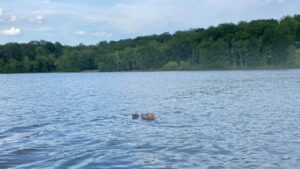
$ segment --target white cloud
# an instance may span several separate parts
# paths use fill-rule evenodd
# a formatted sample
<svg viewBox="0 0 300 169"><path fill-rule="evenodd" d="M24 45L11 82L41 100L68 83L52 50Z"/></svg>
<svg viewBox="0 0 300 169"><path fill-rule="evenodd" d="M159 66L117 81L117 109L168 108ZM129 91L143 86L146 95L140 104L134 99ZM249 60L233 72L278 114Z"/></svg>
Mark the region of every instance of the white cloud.
<svg viewBox="0 0 300 169"><path fill-rule="evenodd" d="M3 9L1 7L0 9L0 17L2 17L3 13Z"/></svg>
<svg viewBox="0 0 300 169"><path fill-rule="evenodd" d="M10 16L8 20L10 21L8 22L16 22L17 17L15 15L11 15L13 16Z"/></svg>
<svg viewBox="0 0 300 169"><path fill-rule="evenodd" d="M21 35L21 29L20 28L12 27L8 29L6 29L0 30L0 35L3 36L16 36Z"/></svg>
<svg viewBox="0 0 300 169"><path fill-rule="evenodd" d="M42 24L44 21L44 16L42 15L37 15L32 18L30 18L30 22L35 23Z"/></svg>
<svg viewBox="0 0 300 169"><path fill-rule="evenodd" d="M90 32L91 33L81 30L79 30L75 32L72 34L78 37L90 36L93 37L97 38L102 37L111 37L112 35L112 33L110 33L102 31Z"/></svg>
<svg viewBox="0 0 300 169"><path fill-rule="evenodd" d="M112 33L105 32L101 31L98 31L90 33L91 36L96 37L111 37L112 35Z"/></svg>
<svg viewBox="0 0 300 169"><path fill-rule="evenodd" d="M12 16L6 16L0 17L0 23L5 24L9 23L13 23L16 22L17 18L15 15L10 15Z"/></svg>
<svg viewBox="0 0 300 169"><path fill-rule="evenodd" d="M82 37L86 35L86 32L81 30L77 31L73 33L75 36Z"/></svg>

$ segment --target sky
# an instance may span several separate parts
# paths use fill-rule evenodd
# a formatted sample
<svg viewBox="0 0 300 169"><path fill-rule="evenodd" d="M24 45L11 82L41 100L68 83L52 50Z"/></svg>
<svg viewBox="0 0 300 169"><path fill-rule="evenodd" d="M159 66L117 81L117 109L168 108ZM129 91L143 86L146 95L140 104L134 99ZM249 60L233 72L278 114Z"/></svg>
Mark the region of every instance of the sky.
<svg viewBox="0 0 300 169"><path fill-rule="evenodd" d="M159 34L166 32L174 33L179 30L188 30L192 28L206 28L210 26L216 26L221 23L229 22L236 23L240 21L249 21L255 19L278 19L288 15L300 14L300 0L0 0L0 44L4 44L10 42L16 42L25 43L34 40L45 40L69 45L88 44L96 44L101 41L107 41L123 39L146 35Z"/></svg>

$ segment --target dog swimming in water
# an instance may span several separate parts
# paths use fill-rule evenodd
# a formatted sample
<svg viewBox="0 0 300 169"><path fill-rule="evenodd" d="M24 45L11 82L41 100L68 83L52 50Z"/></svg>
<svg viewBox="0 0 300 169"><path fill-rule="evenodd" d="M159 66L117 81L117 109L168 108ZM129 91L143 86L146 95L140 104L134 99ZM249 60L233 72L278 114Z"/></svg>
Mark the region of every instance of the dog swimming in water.
<svg viewBox="0 0 300 169"><path fill-rule="evenodd" d="M142 120L153 121L157 119L156 115L154 114L156 113L147 113L145 114L141 114L141 118ZM132 119L134 120L139 119L140 115L138 113L134 113L133 115L132 113Z"/></svg>
<svg viewBox="0 0 300 169"><path fill-rule="evenodd" d="M135 120L139 118L139 114L138 113L134 113L133 115L132 113L132 119Z"/></svg>

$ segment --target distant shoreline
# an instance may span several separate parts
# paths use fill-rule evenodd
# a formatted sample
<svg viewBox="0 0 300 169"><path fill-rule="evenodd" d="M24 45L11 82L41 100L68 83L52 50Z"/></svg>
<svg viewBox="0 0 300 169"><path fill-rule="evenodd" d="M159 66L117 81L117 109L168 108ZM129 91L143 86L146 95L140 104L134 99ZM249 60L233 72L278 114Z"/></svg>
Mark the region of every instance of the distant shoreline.
<svg viewBox="0 0 300 169"><path fill-rule="evenodd" d="M300 67L279 67L275 68L257 68L239 69L241 68L233 69L200 69L182 70L141 70L123 71L104 71L92 70L67 72L62 72L58 71L54 72L29 72L11 73L0 73L0 75L17 74L53 74L76 73L83 73L81 74L90 73L137 73L160 72L197 72L219 71L266 71L271 70L269 71L284 70L296 70L300 69Z"/></svg>
<svg viewBox="0 0 300 169"><path fill-rule="evenodd" d="M150 35L116 41L102 41L95 45L87 45L81 44L77 46L69 46L61 44L57 42L54 43L42 40L25 43L7 43L0 46L0 72L7 73L44 72L106 72L174 71L229 70L254 70L287 69L300 67L300 37L299 33L292 30L300 30L300 15L282 17L284 18L278 20L270 19L253 20L248 22L230 23L225 23L205 28L199 28L182 31L178 31L172 34L167 32L157 35Z"/></svg>

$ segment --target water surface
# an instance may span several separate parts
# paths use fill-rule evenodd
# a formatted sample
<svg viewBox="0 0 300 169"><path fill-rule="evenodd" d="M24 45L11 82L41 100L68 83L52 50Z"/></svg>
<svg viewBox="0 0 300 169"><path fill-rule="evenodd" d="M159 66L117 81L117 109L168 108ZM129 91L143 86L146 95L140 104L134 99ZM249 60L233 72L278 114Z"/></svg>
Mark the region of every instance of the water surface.
<svg viewBox="0 0 300 169"><path fill-rule="evenodd" d="M151 72L129 73L66 73L34 74L16 74L0 75L0 168L112 168L156 168L237 169L245 168L282 169L300 169L300 70L273 70L271 71L206 71L184 72ZM133 112L156 112L160 118L154 122L136 121L130 120Z"/></svg>

